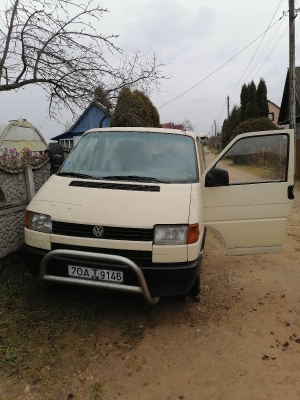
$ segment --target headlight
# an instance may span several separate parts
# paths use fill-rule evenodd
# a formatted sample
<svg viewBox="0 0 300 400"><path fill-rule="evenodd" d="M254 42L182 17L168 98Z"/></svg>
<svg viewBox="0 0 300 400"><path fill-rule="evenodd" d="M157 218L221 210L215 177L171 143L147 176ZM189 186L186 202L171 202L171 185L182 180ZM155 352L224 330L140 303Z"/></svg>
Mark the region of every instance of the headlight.
<svg viewBox="0 0 300 400"><path fill-rule="evenodd" d="M198 240L200 235L199 224L193 224L191 225L159 225L155 226L154 231L154 244L159 245L183 245L196 243Z"/></svg>
<svg viewBox="0 0 300 400"><path fill-rule="evenodd" d="M186 225L157 225L154 229L154 244L163 245L180 245L187 244L187 238L188 226Z"/></svg>
<svg viewBox="0 0 300 400"><path fill-rule="evenodd" d="M26 228L37 231L47 233L52 233L52 224L51 217L48 215L37 213L30 211L26 210L25 219L25 224Z"/></svg>

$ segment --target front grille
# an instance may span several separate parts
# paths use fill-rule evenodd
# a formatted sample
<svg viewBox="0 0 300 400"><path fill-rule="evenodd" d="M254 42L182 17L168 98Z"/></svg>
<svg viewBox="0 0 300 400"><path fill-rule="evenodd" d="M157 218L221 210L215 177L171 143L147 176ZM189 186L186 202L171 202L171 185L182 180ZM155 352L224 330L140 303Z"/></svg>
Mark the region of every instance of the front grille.
<svg viewBox="0 0 300 400"><path fill-rule="evenodd" d="M121 256L125 257L133 261L139 266L146 266L152 263L152 251L144 251L116 249L102 248L98 248L82 246L66 245L65 244L51 243L51 249L54 250L60 249L73 250L84 251L98 253L109 254Z"/></svg>
<svg viewBox="0 0 300 400"><path fill-rule="evenodd" d="M153 241L153 229L128 228L104 226L104 232L100 239L122 240L131 241ZM95 225L79 224L69 223L56 221L52 221L52 232L55 234L60 235L80 237L91 238L97 238L93 233L93 229Z"/></svg>

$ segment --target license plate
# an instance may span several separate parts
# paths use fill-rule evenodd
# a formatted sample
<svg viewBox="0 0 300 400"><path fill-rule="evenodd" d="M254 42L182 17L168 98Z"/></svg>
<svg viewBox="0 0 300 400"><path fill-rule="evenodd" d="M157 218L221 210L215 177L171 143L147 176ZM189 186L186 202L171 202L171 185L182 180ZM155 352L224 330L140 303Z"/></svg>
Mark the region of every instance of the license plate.
<svg viewBox="0 0 300 400"><path fill-rule="evenodd" d="M94 280L111 282L118 283L123 283L123 272L121 271L116 271L101 269L90 268L78 266L68 265L68 270L69 276L75 277L83 279L87 279Z"/></svg>

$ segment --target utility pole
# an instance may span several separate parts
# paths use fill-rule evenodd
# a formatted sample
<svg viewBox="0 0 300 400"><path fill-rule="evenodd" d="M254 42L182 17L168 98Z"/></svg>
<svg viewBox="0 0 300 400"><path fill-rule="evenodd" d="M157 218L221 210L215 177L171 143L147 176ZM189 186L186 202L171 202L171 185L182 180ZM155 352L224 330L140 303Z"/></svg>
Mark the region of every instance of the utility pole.
<svg viewBox="0 0 300 400"><path fill-rule="evenodd" d="M289 0L289 129L296 129L295 116L295 13L294 0ZM296 131L295 133L295 139L296 137Z"/></svg>
<svg viewBox="0 0 300 400"><path fill-rule="evenodd" d="M295 106L295 9L294 0L289 0L289 128L294 129L295 141L294 159L295 173L295 177L298 178L297 163L297 141L296 143L297 135L296 129Z"/></svg>
<svg viewBox="0 0 300 400"><path fill-rule="evenodd" d="M229 110L230 106L229 101L229 96L227 96L227 118L229 118Z"/></svg>

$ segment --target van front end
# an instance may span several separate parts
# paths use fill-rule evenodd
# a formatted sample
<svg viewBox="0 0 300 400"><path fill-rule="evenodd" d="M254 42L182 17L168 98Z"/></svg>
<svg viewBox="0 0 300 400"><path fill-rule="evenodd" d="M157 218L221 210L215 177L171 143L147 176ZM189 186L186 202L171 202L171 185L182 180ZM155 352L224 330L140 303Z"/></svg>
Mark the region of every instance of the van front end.
<svg viewBox="0 0 300 400"><path fill-rule="evenodd" d="M89 286L96 286L104 288L127 291L138 293L137 288L141 288L147 302L149 303L149 293L154 297L177 295L185 295L189 292L200 273L200 267L201 261L199 225L157 225L151 228L135 228L113 227L84 224L76 224L47 220L47 228L41 226L46 222L45 216L41 217L31 211L26 212L28 222L25 228L25 251L27 263L34 274L39 275L40 280ZM51 229L51 232L44 232L31 229L33 220L34 229ZM36 223L35 219L39 218L43 222ZM102 238L94 238L101 233ZM175 240L177 244L170 244Z"/></svg>
<svg viewBox="0 0 300 400"><path fill-rule="evenodd" d="M41 280L143 293L148 303L161 296L198 294L200 267L202 257L203 227L200 221L201 209L200 205L198 159L194 134L171 130L148 128L111 128L92 130L83 136L57 174L53 175L32 200L26 211L25 238L24 250L29 267Z"/></svg>

